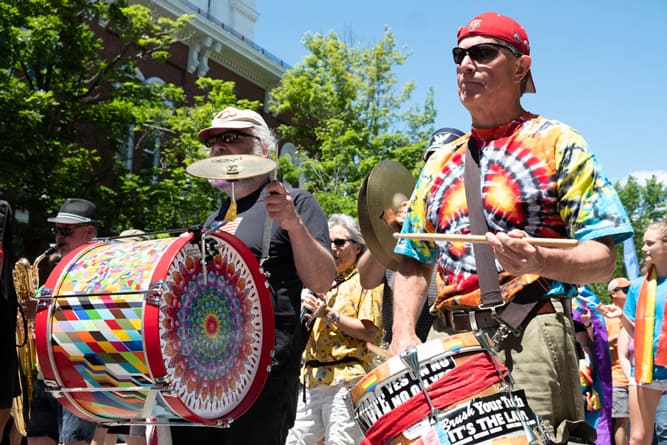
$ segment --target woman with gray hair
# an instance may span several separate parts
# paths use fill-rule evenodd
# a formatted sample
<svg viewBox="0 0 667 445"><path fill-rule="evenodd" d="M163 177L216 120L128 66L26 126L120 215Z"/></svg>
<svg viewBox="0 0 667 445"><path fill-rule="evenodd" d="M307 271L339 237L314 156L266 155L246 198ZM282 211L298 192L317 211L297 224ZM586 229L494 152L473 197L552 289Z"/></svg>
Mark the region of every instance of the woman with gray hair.
<svg viewBox="0 0 667 445"><path fill-rule="evenodd" d="M345 214L332 214L329 218L328 223L329 231L334 227L339 226L343 228L347 231L349 239L361 247L358 257L365 251L366 247L365 241L362 235L358 221L354 218Z"/></svg>
<svg viewBox="0 0 667 445"><path fill-rule="evenodd" d="M356 263L366 247L357 221L349 215L333 214L328 221L331 249L335 261L337 275L330 290L324 294L306 293L301 300L304 308L311 312L312 331L308 339L302 358L301 383L303 387L303 396L298 403L296 421L287 438L287 444L311 444L319 442L341 444L358 444L364 435L354 421L345 402L346 396L352 386L373 367L373 355L368 348L367 342L379 344L382 334L382 303L383 285L370 290L362 288Z"/></svg>

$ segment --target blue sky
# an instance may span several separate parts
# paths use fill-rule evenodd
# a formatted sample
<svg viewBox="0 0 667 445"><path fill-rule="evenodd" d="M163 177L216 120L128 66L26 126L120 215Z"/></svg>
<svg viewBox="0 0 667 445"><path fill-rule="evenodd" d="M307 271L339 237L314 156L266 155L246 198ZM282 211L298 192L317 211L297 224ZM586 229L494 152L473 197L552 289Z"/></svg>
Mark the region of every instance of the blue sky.
<svg viewBox="0 0 667 445"><path fill-rule="evenodd" d="M394 0L340 0L333 2L314 0L257 0L255 7L260 16L256 24L254 41L292 66L298 64L307 53L301 41L304 34L336 32L346 41L352 40L363 46L374 44L382 37L385 25L392 29L399 47L412 53L405 65L396 70L401 85L410 80L416 84L413 100L422 103L429 86L435 90L436 127L449 126L469 130L470 118L456 96L455 67L451 58L451 49L456 43L456 30L480 12L494 11L513 17L525 27L531 42L534 78L538 94L526 94L522 101L525 109L569 124L586 138L611 181L623 180L629 173L641 178L647 172L654 172L667 184L667 149L664 145L667 126L667 0L564 0L547 2L516 0L414 0L410 2Z"/></svg>

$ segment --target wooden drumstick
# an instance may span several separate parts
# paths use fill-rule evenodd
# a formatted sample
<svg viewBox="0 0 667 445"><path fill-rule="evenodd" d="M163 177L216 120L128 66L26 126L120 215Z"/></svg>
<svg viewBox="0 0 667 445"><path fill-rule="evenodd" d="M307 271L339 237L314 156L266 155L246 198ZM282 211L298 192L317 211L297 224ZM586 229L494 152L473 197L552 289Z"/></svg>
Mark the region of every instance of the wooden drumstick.
<svg viewBox="0 0 667 445"><path fill-rule="evenodd" d="M372 352L384 359L388 359L392 357L392 355L386 350L372 343L368 342L366 344L368 349Z"/></svg>
<svg viewBox="0 0 667 445"><path fill-rule="evenodd" d="M486 238L482 235L458 234L424 233L394 233L393 237L397 239L401 238L405 238L417 240L434 241L440 241L480 243L487 243ZM574 239L523 237L525 238L517 238L534 245L548 247L572 248L578 245L578 241Z"/></svg>

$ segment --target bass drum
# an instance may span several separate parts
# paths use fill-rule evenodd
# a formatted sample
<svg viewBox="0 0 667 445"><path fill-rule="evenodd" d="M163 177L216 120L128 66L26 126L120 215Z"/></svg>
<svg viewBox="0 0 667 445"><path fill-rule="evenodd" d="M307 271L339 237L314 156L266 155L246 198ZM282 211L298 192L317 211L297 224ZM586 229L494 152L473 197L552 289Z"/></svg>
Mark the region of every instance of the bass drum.
<svg viewBox="0 0 667 445"><path fill-rule="evenodd" d="M199 424L225 425L236 419L254 403L268 376L274 339L273 311L269 290L256 258L240 240L226 233L219 232L206 237L205 242L195 242L192 234L174 238L125 242L99 242L80 247L63 258L50 275L43 289L36 319L36 345L39 363L48 387L66 408L81 417L96 422L140 421L148 418L185 420Z"/></svg>

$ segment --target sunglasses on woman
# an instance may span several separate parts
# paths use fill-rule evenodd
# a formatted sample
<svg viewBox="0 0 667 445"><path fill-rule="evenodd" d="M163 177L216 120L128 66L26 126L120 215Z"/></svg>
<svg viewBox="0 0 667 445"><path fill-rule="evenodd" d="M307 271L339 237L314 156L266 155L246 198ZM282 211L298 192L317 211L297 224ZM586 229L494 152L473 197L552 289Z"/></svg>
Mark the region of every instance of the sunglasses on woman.
<svg viewBox="0 0 667 445"><path fill-rule="evenodd" d="M466 55L469 55L472 60L477 63L487 63L495 59L498 55L501 49L507 49L518 58L522 54L515 48L509 44L493 43L482 43L466 48L456 47L452 49L453 58L456 65L460 65Z"/></svg>
<svg viewBox="0 0 667 445"><path fill-rule="evenodd" d="M252 134L246 133L239 131L229 131L227 132L211 136L205 139L205 145L211 149L215 144L234 144L238 142L240 137L253 138L260 140L260 138Z"/></svg>
<svg viewBox="0 0 667 445"><path fill-rule="evenodd" d="M348 242L354 243L355 241L351 239L332 239L331 242L337 247L342 247Z"/></svg>

